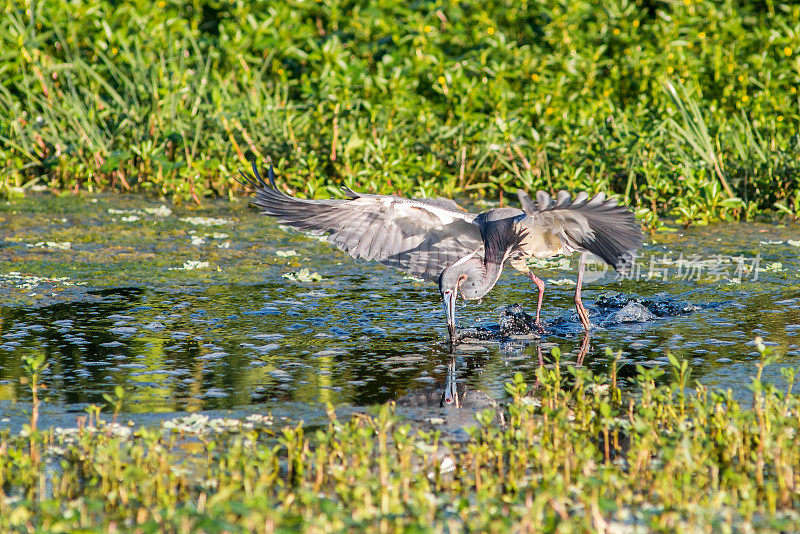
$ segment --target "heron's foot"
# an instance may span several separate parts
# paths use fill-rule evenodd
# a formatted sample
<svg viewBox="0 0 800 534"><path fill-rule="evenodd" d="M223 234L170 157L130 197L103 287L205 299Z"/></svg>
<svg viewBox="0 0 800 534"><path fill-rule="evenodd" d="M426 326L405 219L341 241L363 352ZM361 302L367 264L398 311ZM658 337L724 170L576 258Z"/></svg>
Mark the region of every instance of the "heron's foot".
<svg viewBox="0 0 800 534"><path fill-rule="evenodd" d="M546 333L546 330L542 321L538 320L537 319L534 323L534 327L536 331L540 334L542 334Z"/></svg>

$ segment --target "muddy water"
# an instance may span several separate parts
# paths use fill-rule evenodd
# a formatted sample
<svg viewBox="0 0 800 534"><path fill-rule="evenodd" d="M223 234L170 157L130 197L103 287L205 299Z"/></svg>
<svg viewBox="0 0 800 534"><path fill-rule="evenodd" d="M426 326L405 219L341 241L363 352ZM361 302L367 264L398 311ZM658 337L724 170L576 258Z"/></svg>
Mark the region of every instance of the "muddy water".
<svg viewBox="0 0 800 534"><path fill-rule="evenodd" d="M20 382L23 356L44 353L47 358L44 420L72 419L90 403L104 404L102 395L121 385L125 391L124 411L146 419L154 414L206 410L265 409L308 420L323 412L323 402L360 407L394 399L423 410L435 408L447 377L488 400L503 398L503 384L518 370L531 379L538 364L538 350L557 346L573 361L582 341L572 305L574 270L541 267L537 272L548 282L543 319L554 327L540 340L525 337L466 343L454 350L455 365L447 373L451 357L436 287L375 264L357 262L318 239L284 231L272 220L259 216L244 203L210 202L201 209L181 208L137 197L56 197L47 195L0 203L0 427L20 424L31 396ZM605 347L623 351L623 377L635 374L634 364L667 367L666 351L690 360L694 377L709 387L729 388L744 398L757 357L752 338L760 336L784 357L779 364L765 371L766 379L782 384L780 368L800 362L800 227L796 225L737 224L658 233L646 247L632 278L610 282L603 280L585 287L584 299L599 327L592 334L584 364L601 373L608 368ZM518 302L531 314L535 309L535 290L527 279L507 272L485 300L458 308L458 323L466 327L497 325L502 307ZM641 299L669 297L698 307L693 313L638 323L611 324L606 310L591 306L610 291Z"/></svg>

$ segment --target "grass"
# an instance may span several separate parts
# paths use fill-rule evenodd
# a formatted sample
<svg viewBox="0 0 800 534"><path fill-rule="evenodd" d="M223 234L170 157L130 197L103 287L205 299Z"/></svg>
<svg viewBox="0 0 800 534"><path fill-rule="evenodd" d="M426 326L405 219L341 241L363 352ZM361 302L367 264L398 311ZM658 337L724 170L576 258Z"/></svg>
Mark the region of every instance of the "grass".
<svg viewBox="0 0 800 534"><path fill-rule="evenodd" d="M595 376L587 369L563 363L556 348L549 365L539 369L535 386L525 385L520 374L506 388L509 403L497 410L481 411L466 443L450 443L436 430L414 429L395 414L391 403L341 421L331 406L327 427L279 426L267 415L229 422L191 417L158 428L129 428L100 417L100 407L90 407L72 431L36 428L36 387L43 360L28 360L28 382L35 394L30 424L21 435L0 435L0 527L5 531L262 532L347 530L452 532L467 529L478 531L603 531L612 527L665 531L797 530L800 526L798 480L800 453L796 445L800 396L791 392L796 370L784 369L788 385L784 392L760 381L763 369L777 358L757 339L761 355L749 388L753 396L742 404L730 392L714 391L690 381L688 363L671 357L673 379L660 380L663 370L639 368L632 388L619 389L616 364L608 376ZM109 409L118 417L120 398L109 396Z"/></svg>
<svg viewBox="0 0 800 534"><path fill-rule="evenodd" d="M64 191L105 189L146 192L176 200L200 202L206 196L242 194L234 175L251 160L274 161L289 189L308 195L338 194L340 183L363 191L412 195L473 195L497 198L517 187L605 191L637 206L641 216L654 226L659 216L674 216L686 225L752 217L773 210L796 219L800 211L800 144L797 88L800 84L800 7L790 2L613 0L600 7L594 2L418 2L413 5L397 1L331 3L188 0L113 3L97 0L25 3L6 0L0 24L0 192L9 197L35 186Z"/></svg>

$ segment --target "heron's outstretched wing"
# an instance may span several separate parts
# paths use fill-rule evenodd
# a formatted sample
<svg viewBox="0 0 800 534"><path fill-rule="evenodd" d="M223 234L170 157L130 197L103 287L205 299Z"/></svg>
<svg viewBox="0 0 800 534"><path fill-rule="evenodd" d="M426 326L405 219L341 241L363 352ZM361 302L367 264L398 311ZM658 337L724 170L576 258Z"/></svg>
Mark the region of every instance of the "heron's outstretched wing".
<svg viewBox="0 0 800 534"><path fill-rule="evenodd" d="M544 191L538 191L535 203L524 191L518 190L517 193L526 216L526 224L532 227L542 227L556 235L568 250L586 250L601 258L618 270L623 269L630 260L632 256L642 245L643 238L640 226L632 212L628 207L618 205L615 199L608 199L601 193L591 198L584 192L580 193L573 199L567 191L559 191L554 199Z"/></svg>
<svg viewBox="0 0 800 534"><path fill-rule="evenodd" d="M426 279L436 280L444 269L482 246L480 229L474 222L476 215L463 211L454 202L443 199L409 199L393 196L358 194L346 188L347 199L300 199L286 195L276 189L271 166L269 171L270 185L263 181L254 165L255 178L242 174L256 193L253 203L265 214L274 217L281 223L299 230L329 234L328 240L353 257L376 261Z"/></svg>

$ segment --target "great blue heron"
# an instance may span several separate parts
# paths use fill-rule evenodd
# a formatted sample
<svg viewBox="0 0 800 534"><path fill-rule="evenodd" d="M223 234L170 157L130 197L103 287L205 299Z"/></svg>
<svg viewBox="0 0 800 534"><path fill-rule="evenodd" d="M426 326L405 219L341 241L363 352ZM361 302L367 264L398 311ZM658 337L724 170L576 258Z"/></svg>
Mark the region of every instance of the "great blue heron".
<svg viewBox="0 0 800 534"><path fill-rule="evenodd" d="M585 193L578 194L574 200L566 191L560 191L554 199L540 190L535 203L524 191L517 191L523 209L504 207L491 209L478 214L468 213L450 199L410 199L394 196L363 194L344 188L347 199L300 199L286 195L276 188L272 165L268 171L269 185L262 179L254 162L254 178L241 174L256 191L254 203L262 212L295 229L329 234L327 240L354 257L377 261L425 279L438 282L443 302L451 341L456 341L455 306L458 293L466 300L479 300L496 284L505 263L530 277L538 289L536 324L541 329L540 315L545 284L528 267L526 260L531 257L539 259L580 252L575 298L577 313L584 329L590 329L589 316L581 301L581 289L586 252L591 252L618 270L626 266L633 254L642 244L641 230L632 212L601 193L591 198Z"/></svg>

